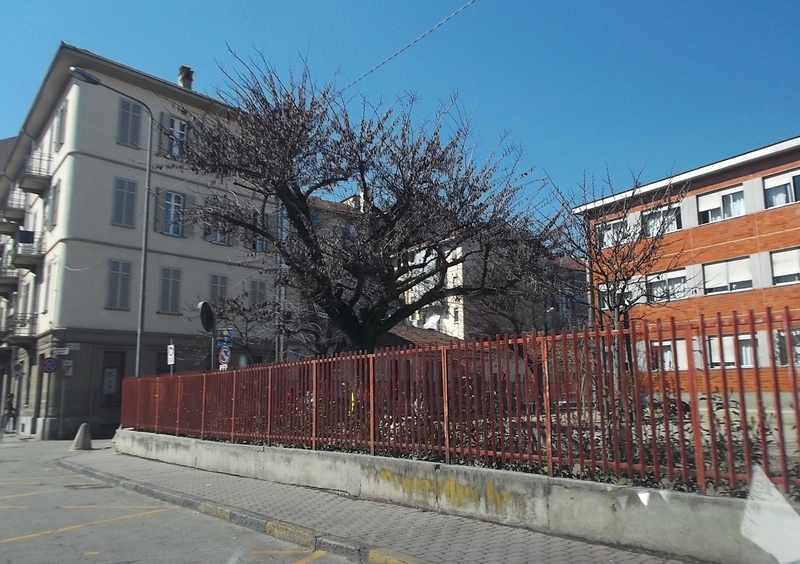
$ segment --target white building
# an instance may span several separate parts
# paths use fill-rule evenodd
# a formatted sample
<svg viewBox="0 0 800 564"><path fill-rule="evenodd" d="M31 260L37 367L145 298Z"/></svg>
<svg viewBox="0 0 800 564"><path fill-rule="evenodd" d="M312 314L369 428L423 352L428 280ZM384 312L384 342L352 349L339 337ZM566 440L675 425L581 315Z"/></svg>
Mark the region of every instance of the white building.
<svg viewBox="0 0 800 564"><path fill-rule="evenodd" d="M152 177L141 368L142 375L167 372L167 345L173 341L177 348L176 370L185 371L209 367L211 339L201 334L197 302L245 289L253 299L263 299L271 283L255 269L239 266L250 250L242 243L180 223L181 210L202 198L210 185L205 179L171 168L163 168L166 153L180 151L188 130L176 110L178 104L200 111L216 111L220 103L191 90L191 70L181 66L179 84L163 80L72 46L61 44L12 148L0 180L0 230L3 246L0 282L4 323L0 356L4 392L14 392L19 414L17 428L22 435L36 434L46 438L71 438L81 422L91 422L95 436L112 432L119 422L121 378L134 376L149 119L146 107L131 98L138 99L151 109L154 119ZM100 79L102 85L87 84L72 77L70 67L80 67ZM58 361L52 374L49 370L48 357ZM240 365L242 360L235 351L230 364ZM101 85L126 93L129 98Z"/></svg>

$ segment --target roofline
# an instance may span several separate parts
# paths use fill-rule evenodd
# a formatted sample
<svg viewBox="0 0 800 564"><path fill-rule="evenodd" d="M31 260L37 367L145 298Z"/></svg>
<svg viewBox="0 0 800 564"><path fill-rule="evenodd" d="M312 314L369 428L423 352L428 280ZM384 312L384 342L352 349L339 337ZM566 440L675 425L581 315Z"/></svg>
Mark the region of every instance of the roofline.
<svg viewBox="0 0 800 564"><path fill-rule="evenodd" d="M695 178L715 173L730 167L744 164L800 147L800 136L792 138L702 166L674 176L666 178L622 192L618 194L605 197L579 206L572 209L573 214L580 215L592 210L604 207L611 204L655 191L673 184L686 182Z"/></svg>
<svg viewBox="0 0 800 564"><path fill-rule="evenodd" d="M164 79L154 76L72 45L61 42L58 48L27 114L10 154L4 170L0 171L0 203L4 200L11 188L11 184L21 172L34 140L39 138L47 125L50 114L66 87L73 79L69 73L69 66L79 66L106 76L120 80L161 93L170 98L206 110L220 110L227 107L224 103Z"/></svg>

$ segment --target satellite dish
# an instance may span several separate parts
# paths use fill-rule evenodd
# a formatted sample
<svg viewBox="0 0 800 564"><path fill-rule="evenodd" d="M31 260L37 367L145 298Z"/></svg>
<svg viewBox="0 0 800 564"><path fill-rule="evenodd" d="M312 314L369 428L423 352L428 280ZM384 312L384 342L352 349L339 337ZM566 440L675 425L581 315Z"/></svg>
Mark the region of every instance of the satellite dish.
<svg viewBox="0 0 800 564"><path fill-rule="evenodd" d="M205 331L210 333L214 331L215 325L215 316L214 312L212 308L208 302L203 301L198 304L198 307L200 311L200 318L202 326Z"/></svg>

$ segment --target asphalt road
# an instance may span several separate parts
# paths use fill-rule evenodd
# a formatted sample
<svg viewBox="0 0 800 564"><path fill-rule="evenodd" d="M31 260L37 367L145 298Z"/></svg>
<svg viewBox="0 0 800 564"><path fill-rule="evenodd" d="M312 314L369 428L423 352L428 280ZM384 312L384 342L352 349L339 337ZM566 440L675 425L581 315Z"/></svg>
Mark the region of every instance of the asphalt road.
<svg viewBox="0 0 800 564"><path fill-rule="evenodd" d="M68 442L21 441L7 435L0 446L0 564L97 563L206 563L337 564L347 562L343 558L311 551L251 530L73 473L56 465L56 460L70 455ZM95 448L110 448L110 442L94 441Z"/></svg>

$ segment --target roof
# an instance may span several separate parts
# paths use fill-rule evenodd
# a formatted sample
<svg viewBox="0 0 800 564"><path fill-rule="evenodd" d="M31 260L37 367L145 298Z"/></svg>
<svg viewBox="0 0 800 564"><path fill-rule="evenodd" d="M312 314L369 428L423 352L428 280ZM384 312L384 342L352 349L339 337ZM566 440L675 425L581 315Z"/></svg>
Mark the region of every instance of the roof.
<svg viewBox="0 0 800 564"><path fill-rule="evenodd" d="M5 170L5 166L10 156L17 139L15 136L10 138L0 140L0 171Z"/></svg>
<svg viewBox="0 0 800 564"><path fill-rule="evenodd" d="M385 334L378 339L378 348L385 348L405 346L420 347L425 345L442 346L461 341L460 339L448 335L432 329L425 329L407 325L397 325L391 329Z"/></svg>
<svg viewBox="0 0 800 564"><path fill-rule="evenodd" d="M95 54L89 51L62 42L59 46L12 147L7 160L0 169L0 201L4 198L13 182L21 172L34 140L41 137L67 86L74 79L69 73L69 67L74 66L80 67L92 73L96 73L123 81L135 86L142 87L172 100L205 110L218 110L226 107L223 103L167 80L159 78Z"/></svg>
<svg viewBox="0 0 800 564"><path fill-rule="evenodd" d="M572 212L577 215L581 215L592 210L598 209L631 198L645 195L674 184L680 184L736 166L745 164L781 153L800 148L800 136L798 136L715 162L647 184L635 187L624 192L598 199L573 208Z"/></svg>

